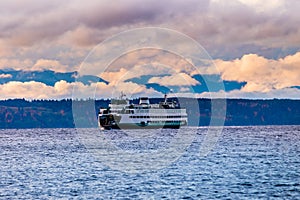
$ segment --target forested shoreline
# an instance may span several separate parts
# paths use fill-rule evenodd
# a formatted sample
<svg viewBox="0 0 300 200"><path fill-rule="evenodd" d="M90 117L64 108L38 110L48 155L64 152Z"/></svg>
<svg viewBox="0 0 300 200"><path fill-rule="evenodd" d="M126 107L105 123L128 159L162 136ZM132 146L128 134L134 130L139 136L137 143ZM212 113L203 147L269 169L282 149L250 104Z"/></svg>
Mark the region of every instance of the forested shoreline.
<svg viewBox="0 0 300 200"><path fill-rule="evenodd" d="M85 116L89 116L89 119L84 119L82 124L76 124L76 127L93 127L97 126L97 112L100 107L107 107L110 101L105 99L99 100L82 100L72 101L71 99L59 100L34 100L30 101L23 99L0 100L0 128L17 128L75 128L74 118L72 110L72 104L76 103L76 105L94 105L94 109L90 111L85 111ZM277 99L267 100L232 99L226 99L226 106L221 108L226 113L224 125L228 126L275 125L300 125L300 100ZM183 98L178 100L187 110L189 117L189 125L196 126L206 126L210 125L211 117L211 99L197 99L196 101L198 105L195 106L195 99ZM222 119L223 116L220 111L220 116L213 115L213 117ZM155 102L162 100L158 98L154 98L150 101ZM223 101L219 99L212 101ZM74 116L79 118L82 116Z"/></svg>

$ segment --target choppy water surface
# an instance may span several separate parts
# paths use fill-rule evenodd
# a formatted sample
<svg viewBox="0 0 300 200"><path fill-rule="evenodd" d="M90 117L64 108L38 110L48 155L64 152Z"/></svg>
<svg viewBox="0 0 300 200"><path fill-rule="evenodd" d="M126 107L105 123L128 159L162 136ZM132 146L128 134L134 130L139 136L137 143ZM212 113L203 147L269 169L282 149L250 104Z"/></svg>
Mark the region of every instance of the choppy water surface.
<svg viewBox="0 0 300 200"><path fill-rule="evenodd" d="M199 151L206 135L207 128L183 128L184 136L193 135L191 145L186 144L187 140L176 136L175 130L164 130L159 134L153 134L147 130L142 132L136 131L125 132L119 131L101 132L97 129L80 129L90 134L104 134L95 142L93 147L87 147L78 136L76 129L36 129L14 130L0 130L0 199L56 199L60 198L99 199L163 199L212 199L216 198L227 199L254 199L259 198L300 199L300 126L270 126L268 127L230 127L224 128L218 142L207 156L200 156ZM110 159L109 154L103 154L100 160L91 148L97 149L97 141L109 141L120 151L135 153L143 157L149 157L149 152L163 152L174 139L176 139L179 150L172 162L156 170L132 172L113 167L104 158ZM118 159L119 165L125 167L133 163L145 167L145 158L141 161L135 157L123 157L121 153ZM154 163L153 157L149 165L149 170ZM143 137L138 137L139 132Z"/></svg>

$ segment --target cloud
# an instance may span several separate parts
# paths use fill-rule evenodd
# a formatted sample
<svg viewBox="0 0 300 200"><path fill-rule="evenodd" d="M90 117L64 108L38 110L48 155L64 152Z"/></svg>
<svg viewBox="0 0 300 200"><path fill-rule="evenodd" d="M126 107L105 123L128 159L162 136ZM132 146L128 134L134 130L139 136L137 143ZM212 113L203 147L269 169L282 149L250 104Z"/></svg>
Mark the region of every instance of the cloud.
<svg viewBox="0 0 300 200"><path fill-rule="evenodd" d="M165 2L147 0L142 2L135 0L111 2L107 0L101 1L91 1L87 4L77 0L71 2L67 1L57 1L43 2L31 0L25 4L20 1L3 1L1 11L3 18L0 28L2 39L8 42L8 44L20 46L29 46L42 42L57 41L63 38L71 42L70 45L88 46L97 44L113 34L136 27L155 26L165 27L179 30L208 45L235 43L253 43L268 46L292 44L299 41L299 27L294 25L299 23L299 15L298 11L300 3L296 1L289 1L279 0L261 3L260 1L234 0L229 2L222 0L203 1L191 0L183 2L178 0Z"/></svg>
<svg viewBox="0 0 300 200"><path fill-rule="evenodd" d="M0 85L1 99L26 98L24 99L57 99L76 98L80 99L99 98L107 98L118 97L121 92L124 92L128 97L133 96L147 95L152 96L161 96L162 94L151 89L147 89L145 86L130 82L121 82L116 85L107 85L101 82L95 83L90 84L92 85L85 85L81 82L77 82L69 83L63 80L55 83L54 86L49 86L43 83L34 81L27 82L23 82L11 81L7 83Z"/></svg>
<svg viewBox="0 0 300 200"><path fill-rule="evenodd" d="M300 3L296 1L290 1L278 0L265 2L244 0L234 0L229 2L222 0L201 1L191 0L182 2L178 0L163 2L156 0L152 1L148 0L142 2L135 0L113 2L108 0L100 1L91 0L88 4L78 0L72 2L55 0L45 2L30 0L26 2L15 0L9 1L5 0L1 3L0 44L0 55L7 57L23 58L32 60L45 59L55 59L63 51L77 51L77 47L85 50L86 54L96 45L114 34L133 28L155 26L174 29L185 33L205 46L211 53L226 56L239 53L241 48L251 44L259 51L270 48L279 48L285 52L284 48L299 46L300 38L300 27L294 25L300 23L299 13ZM245 48L244 52L249 53L252 49ZM48 58L49 54L54 57ZM73 61L70 57L69 62ZM68 65L72 64L64 62Z"/></svg>
<svg viewBox="0 0 300 200"><path fill-rule="evenodd" d="M53 94L51 90L51 87L43 83L37 82L32 81L23 83L24 82L20 82L12 81L5 84L1 85L0 86L1 99L18 98L38 99L47 99L49 96L49 94Z"/></svg>
<svg viewBox="0 0 300 200"><path fill-rule="evenodd" d="M93 47L111 36L133 28L155 26L174 29L188 35L207 49L212 56L220 58L216 62L220 69L224 80L244 81L248 82L242 90L246 92L269 92L275 89L279 90L299 84L298 55L300 40L300 19L299 14L300 2L295 0L288 1L280 0L265 1L251 0L207 0L201 1L193 0L183 1L177 0L164 2L156 0L146 0L142 3L136 0L120 1L102 1L92 0L86 3L79 0L69 1L62 1L56 0L43 2L36 0L21 1L17 0L2 0L0 10L1 15L0 24L0 69L31 70L53 70L58 72L75 71ZM167 52L149 51L129 52L119 58L104 72L94 73L112 80L112 84L119 84L125 80L147 74L160 75L164 73L172 76L176 73L181 73L189 75L202 74L215 74L219 72L214 69L198 63L194 63L198 68L197 70L182 58ZM91 63L91 68L96 68L98 63ZM93 74L93 69L87 73ZM283 57L289 54L293 55ZM232 60L238 57L242 58Z"/></svg>
<svg viewBox="0 0 300 200"><path fill-rule="evenodd" d="M9 59L4 58L0 59L0 69L13 69L18 70L25 69L29 69L31 68L33 64L32 60L28 59L23 60L15 59Z"/></svg>
<svg viewBox="0 0 300 200"><path fill-rule="evenodd" d="M0 74L0 78L6 79L7 78L12 78L12 75L10 74Z"/></svg>
<svg viewBox="0 0 300 200"><path fill-rule="evenodd" d="M80 72L82 74L98 74L98 76L106 80L111 82L118 81L124 81L132 78L139 77L146 75L164 75L169 74L180 73L180 72L189 74L193 72L197 71L190 61L187 60L180 56L170 52L159 49L150 48L138 49L134 51L125 53L125 54L117 58L104 69L103 62L103 56L96 54L92 56L97 60L93 62L93 59L84 60L86 61L82 65ZM105 62L109 63L108 61Z"/></svg>
<svg viewBox="0 0 300 200"><path fill-rule="evenodd" d="M34 62L33 60L27 59L23 60L15 59L7 59L3 58L5 59L0 59L0 69L10 69L28 71L36 71L51 70L57 72L62 72L73 71L77 70L73 68L68 66L69 65L64 65L57 60L43 59L39 59Z"/></svg>
<svg viewBox="0 0 300 200"><path fill-rule="evenodd" d="M277 0L265 1L265 2L258 0L238 0L241 2L246 5L254 8L259 12L265 12L278 11L278 9L282 9L284 5L284 2L281 0Z"/></svg>
<svg viewBox="0 0 300 200"><path fill-rule="evenodd" d="M100 74L100 77L108 81L112 84L114 84L119 82L123 82L132 78L140 77L144 75L156 75L169 74L174 73L173 70L166 66L165 66L158 64L154 64L150 65L137 65L130 69L121 68L119 71L115 72L109 72L111 71L104 72Z"/></svg>
<svg viewBox="0 0 300 200"><path fill-rule="evenodd" d="M147 82L150 83L157 83L164 86L193 86L199 84L199 82L193 78L188 75L184 73L180 73L173 75L169 76L159 77L153 77Z"/></svg>
<svg viewBox="0 0 300 200"><path fill-rule="evenodd" d="M215 63L221 72L221 76L223 80L235 81L242 82L248 82L242 89L242 91L249 92L268 92L274 89L281 89L300 85L300 52L297 53L277 60L269 59L253 54L244 55L241 59L237 59L230 61L216 60Z"/></svg>
<svg viewBox="0 0 300 200"><path fill-rule="evenodd" d="M61 64L58 60L40 59L38 60L37 60L35 64L30 69L31 71L35 71L50 70L57 72L61 72L72 71L72 69L71 69L66 65Z"/></svg>
<svg viewBox="0 0 300 200"><path fill-rule="evenodd" d="M242 2L236 1L232 1L228 2L223 0L211 3L211 13L214 17L214 24L218 24L218 30L222 31L226 31L224 37L219 39L223 42L227 40L227 43L253 43L266 46L285 45L295 39L293 36L298 35L299 37L299 28L294 26L294 24L299 22L299 14L295 15L293 6L285 1L277 1L276 6L274 3L275 1L255 3L254 4L247 0ZM300 4L295 2L294 6L299 8ZM280 40L279 38L283 39L285 36L287 40ZM221 36L219 33L217 37Z"/></svg>
<svg viewBox="0 0 300 200"><path fill-rule="evenodd" d="M77 46L89 46L94 45L98 43L102 40L104 39L104 37L100 30L98 29L87 27L84 25L80 25L72 29L67 31L63 34L59 40L59 44L60 43L67 45L71 44Z"/></svg>
<svg viewBox="0 0 300 200"><path fill-rule="evenodd" d="M80 83L68 83L66 81L62 80L63 81L56 82L54 86L49 86L43 83L34 81L25 82L11 81L7 83L3 84L0 85L1 100L2 99L25 98L28 99L58 99L71 98L72 96L72 90L75 85L75 84L79 84L80 86ZM87 87L85 89L89 87L87 85Z"/></svg>
<svg viewBox="0 0 300 200"><path fill-rule="evenodd" d="M3 1L0 11L3 13L3 24L0 28L2 36L11 44L18 45L30 45L42 41L51 41L56 39L68 32L72 31L79 36L86 37L83 29L77 30L80 26L90 29L106 31L114 27L120 27L128 28L128 26L141 24L141 25L157 23L161 21L161 16L170 18L170 16L179 13L183 13L187 11L195 10L196 5L190 7L190 3L195 3L195 1L189 1L184 3L180 1L174 1L166 6L162 6L160 1L153 1L147 0L142 3L136 0L130 0L125 2L121 1L112 2L107 0L99 1L90 0L88 4L78 0L62 2L60 1L42 2L34 0L30 0L25 4L20 1ZM208 5L208 1L202 1L200 5L199 1L196 6L202 9ZM87 43L77 43L85 45ZM98 40L96 43L101 42ZM99 38L103 40L105 38Z"/></svg>

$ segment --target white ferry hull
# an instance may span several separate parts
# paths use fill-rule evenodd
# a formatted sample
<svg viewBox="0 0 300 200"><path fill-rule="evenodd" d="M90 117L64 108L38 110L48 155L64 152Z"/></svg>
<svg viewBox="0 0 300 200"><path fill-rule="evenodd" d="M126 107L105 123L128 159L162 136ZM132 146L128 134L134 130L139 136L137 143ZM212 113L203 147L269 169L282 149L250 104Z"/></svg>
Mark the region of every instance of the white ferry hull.
<svg viewBox="0 0 300 200"><path fill-rule="evenodd" d="M165 128L174 129L178 129L183 126L187 125L187 123L185 122L174 122L170 123L166 122L167 123L159 123L155 124L145 123L116 123L109 125L103 125L105 126L100 125L100 127L106 129L106 130L115 129L158 129L162 128L167 129Z"/></svg>
<svg viewBox="0 0 300 200"><path fill-rule="evenodd" d="M166 128L177 129L183 126L187 125L187 118L178 119L172 120L163 120L165 119L159 120L154 120L150 118L147 120L140 121L136 121L122 120L122 116L112 115L106 118L112 119L111 120L111 122L107 123L104 118L104 124L100 119L102 118L99 118L99 126L105 129L153 129Z"/></svg>

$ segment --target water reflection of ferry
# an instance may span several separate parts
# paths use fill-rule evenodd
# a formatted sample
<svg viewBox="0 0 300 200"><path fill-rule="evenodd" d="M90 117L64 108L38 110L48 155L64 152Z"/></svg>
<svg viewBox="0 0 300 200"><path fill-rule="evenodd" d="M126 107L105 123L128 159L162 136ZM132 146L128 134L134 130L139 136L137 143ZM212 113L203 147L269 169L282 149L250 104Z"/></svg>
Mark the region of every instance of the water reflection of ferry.
<svg viewBox="0 0 300 200"><path fill-rule="evenodd" d="M99 126L103 129L123 129L146 128L179 128L182 126L187 125L187 114L185 108L180 108L179 104L175 101L168 101L165 94L165 100L157 104L150 104L149 97L141 97L138 104L129 104L129 101L121 98L119 99L113 99L109 105L109 107L105 109L100 109L98 116L98 120Z"/></svg>

